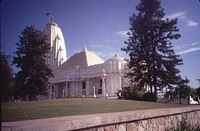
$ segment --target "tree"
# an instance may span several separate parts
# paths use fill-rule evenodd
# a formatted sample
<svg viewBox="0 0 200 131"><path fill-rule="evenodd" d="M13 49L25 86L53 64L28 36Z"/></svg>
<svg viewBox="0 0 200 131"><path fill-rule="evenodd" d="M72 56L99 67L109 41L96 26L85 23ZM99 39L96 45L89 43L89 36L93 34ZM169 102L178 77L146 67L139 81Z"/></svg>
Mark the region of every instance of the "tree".
<svg viewBox="0 0 200 131"><path fill-rule="evenodd" d="M131 27L128 33L129 38L125 43L126 47L123 47L122 50L129 54L129 58L128 65L131 71L126 75L131 78L131 84L135 84L140 87L149 86L152 94L154 92L154 101L156 101L158 87L162 88L166 87L171 88L178 84L181 80L177 66L182 64L182 59L180 59L178 55L176 55L173 49L172 43L169 41L180 38L179 30L176 25L177 23L177 19L164 19L165 14L163 8L161 8L159 0L141 0L141 3L135 9L140 13L136 14L138 15L134 14L130 17L130 23Z"/></svg>
<svg viewBox="0 0 200 131"><path fill-rule="evenodd" d="M189 96L190 96L192 92L192 88L185 83L182 83L176 87L174 93L176 97L178 97L180 105L181 103L183 102L180 100L185 99L187 98L188 102L188 104L190 104L189 101Z"/></svg>
<svg viewBox="0 0 200 131"><path fill-rule="evenodd" d="M194 100L198 101L200 104L200 85L199 86L198 88L195 88L194 93ZM197 79L198 83L200 84L200 83L200 79Z"/></svg>
<svg viewBox="0 0 200 131"><path fill-rule="evenodd" d="M174 95L176 95L174 91L172 90L167 91L164 95L164 98L168 100L166 101L169 102L174 101L176 96Z"/></svg>
<svg viewBox="0 0 200 131"><path fill-rule="evenodd" d="M2 52L0 54L0 80L1 96L1 101L8 101L12 100L14 93L14 89L13 91L14 85L14 78L12 69L10 65L9 64L10 57L6 55Z"/></svg>
<svg viewBox="0 0 200 131"><path fill-rule="evenodd" d="M15 56L13 62L17 67L21 69L16 75L16 97L20 97L24 98L28 96L29 100L35 100L38 94L39 95L47 95L48 79L53 75L51 70L47 64L46 61L47 54L50 50L50 46L47 41L47 37L44 34L44 33L38 30L33 26L31 26L25 28L20 37L20 40L18 44L17 42L17 51L14 53L18 56Z"/></svg>
<svg viewBox="0 0 200 131"><path fill-rule="evenodd" d="M200 87L196 88L195 93L196 99L200 104Z"/></svg>

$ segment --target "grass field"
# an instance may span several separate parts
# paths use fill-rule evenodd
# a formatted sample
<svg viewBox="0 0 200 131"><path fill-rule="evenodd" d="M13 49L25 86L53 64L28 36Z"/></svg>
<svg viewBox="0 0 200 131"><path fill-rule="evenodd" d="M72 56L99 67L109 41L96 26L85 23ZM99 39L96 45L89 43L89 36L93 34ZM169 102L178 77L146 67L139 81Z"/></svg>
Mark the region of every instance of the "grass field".
<svg viewBox="0 0 200 131"><path fill-rule="evenodd" d="M127 100L123 100L113 99L115 100L107 99L103 99L81 98L69 98L67 99L60 99L54 100L38 101L16 102L2 103L1 109L2 111L2 120L3 122L8 121L13 121L26 120L35 119L46 118L63 116L82 115L88 114L105 113L113 112L130 111L146 109L164 108L181 106L180 105L168 104L158 103L146 102Z"/></svg>

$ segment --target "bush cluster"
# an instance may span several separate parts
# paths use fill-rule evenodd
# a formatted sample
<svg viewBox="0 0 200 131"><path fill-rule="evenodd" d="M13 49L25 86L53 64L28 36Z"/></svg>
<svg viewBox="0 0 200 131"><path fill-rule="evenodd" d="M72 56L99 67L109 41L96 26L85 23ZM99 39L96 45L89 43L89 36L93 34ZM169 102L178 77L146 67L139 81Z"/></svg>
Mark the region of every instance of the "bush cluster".
<svg viewBox="0 0 200 131"><path fill-rule="evenodd" d="M118 98L119 99L123 99L134 100L149 101L153 101L154 99L154 95L152 93L148 92L147 92L143 89L141 89L137 87L132 87L128 86L126 87L122 87L122 89L118 90L116 94L117 94Z"/></svg>
<svg viewBox="0 0 200 131"><path fill-rule="evenodd" d="M85 97L81 94L69 94L64 97L66 98L81 98Z"/></svg>

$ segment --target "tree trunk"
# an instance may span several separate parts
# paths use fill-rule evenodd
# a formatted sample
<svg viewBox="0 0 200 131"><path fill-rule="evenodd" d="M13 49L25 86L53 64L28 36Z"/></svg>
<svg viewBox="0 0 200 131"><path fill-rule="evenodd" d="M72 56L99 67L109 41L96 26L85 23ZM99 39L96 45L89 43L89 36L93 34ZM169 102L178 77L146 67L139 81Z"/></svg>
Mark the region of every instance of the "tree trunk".
<svg viewBox="0 0 200 131"><path fill-rule="evenodd" d="M156 102L157 98L157 84L156 71L156 63L154 62L156 62L155 58L155 54L156 50L154 43L155 44L153 41L152 48L152 52L153 50L152 55L152 60L153 64L152 62L153 66L153 73L152 71L153 75L153 80L154 94L154 102Z"/></svg>
<svg viewBox="0 0 200 131"><path fill-rule="evenodd" d="M154 89L154 100L152 101L156 102L157 100L157 86L155 84Z"/></svg>
<svg viewBox="0 0 200 131"><path fill-rule="evenodd" d="M154 65L153 72L153 80L154 94L154 102L158 101L157 100L157 83L156 72L155 74L156 70L155 72L155 67Z"/></svg>
<svg viewBox="0 0 200 131"><path fill-rule="evenodd" d="M187 97L188 105L190 104L190 97L189 96Z"/></svg>

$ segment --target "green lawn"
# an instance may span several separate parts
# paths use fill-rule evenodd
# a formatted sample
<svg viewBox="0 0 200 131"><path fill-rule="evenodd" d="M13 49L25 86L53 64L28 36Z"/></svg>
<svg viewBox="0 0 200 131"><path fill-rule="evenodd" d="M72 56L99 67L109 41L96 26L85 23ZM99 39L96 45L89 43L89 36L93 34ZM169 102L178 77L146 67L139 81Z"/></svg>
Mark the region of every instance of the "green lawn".
<svg viewBox="0 0 200 131"><path fill-rule="evenodd" d="M147 109L163 108L174 107L180 106L181 105L167 104L160 103L144 102L128 100L123 100L113 99L115 100L107 99L103 99L81 98L68 98L66 99L49 100L43 101L21 102L17 102L1 103L2 105L2 120L3 122L8 121L13 121L24 120L33 119L46 118L63 116L82 115L86 114L105 113L114 112L129 111Z"/></svg>

